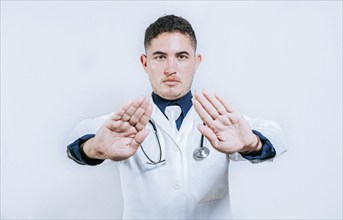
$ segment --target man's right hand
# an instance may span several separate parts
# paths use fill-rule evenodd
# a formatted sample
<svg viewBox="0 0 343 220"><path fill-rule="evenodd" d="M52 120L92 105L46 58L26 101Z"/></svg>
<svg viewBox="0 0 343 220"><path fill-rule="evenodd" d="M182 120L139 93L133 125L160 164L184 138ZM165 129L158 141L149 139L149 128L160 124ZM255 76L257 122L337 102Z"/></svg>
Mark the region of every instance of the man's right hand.
<svg viewBox="0 0 343 220"><path fill-rule="evenodd" d="M150 130L144 129L150 118L152 113L152 105L149 103L150 97L140 97L123 105L120 110L107 120L105 122L99 130L95 137L90 139L84 143L83 149L85 153L89 158L100 159L109 159L115 161L119 161L124 160L134 155L137 150L149 133Z"/></svg>

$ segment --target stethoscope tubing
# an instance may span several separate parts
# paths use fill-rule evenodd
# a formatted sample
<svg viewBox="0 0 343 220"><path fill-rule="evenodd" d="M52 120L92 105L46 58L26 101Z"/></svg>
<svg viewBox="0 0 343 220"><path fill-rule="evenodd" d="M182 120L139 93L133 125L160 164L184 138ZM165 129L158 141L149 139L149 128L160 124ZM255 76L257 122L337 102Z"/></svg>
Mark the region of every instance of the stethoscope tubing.
<svg viewBox="0 0 343 220"><path fill-rule="evenodd" d="M157 132L157 128L155 124L152 120L149 120L149 123L152 127L155 134L155 136L157 140L160 152L159 159L157 162L152 160L147 154L144 149L142 145L140 145L141 148L144 154L149 161L149 162L146 163L152 165L158 165L156 164L162 163L166 161L164 158L162 161L162 149L159 137ZM202 160L206 158L209 154L210 153L209 149L205 146L204 145L204 135L201 135L201 138L199 147L196 148L193 153L193 156L195 160Z"/></svg>

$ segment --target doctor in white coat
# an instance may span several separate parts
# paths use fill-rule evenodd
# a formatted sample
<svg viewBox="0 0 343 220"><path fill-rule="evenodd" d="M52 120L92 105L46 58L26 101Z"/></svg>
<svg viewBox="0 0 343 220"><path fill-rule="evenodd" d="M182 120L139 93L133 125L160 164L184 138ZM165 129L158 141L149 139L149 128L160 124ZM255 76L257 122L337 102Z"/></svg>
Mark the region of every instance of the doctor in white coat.
<svg viewBox="0 0 343 220"><path fill-rule="evenodd" d="M152 96L138 98L125 104L115 113L80 123L71 136L78 137L87 126L87 134L68 146L68 156L80 164L96 165L107 159L114 161L118 161L124 206L123 219L232 219L228 186L228 168L231 160L248 160L254 163L271 160L285 151L281 130L277 123L260 119L250 119L239 113L219 96L205 91L191 93L191 87L194 75L202 59L201 55L196 54L196 39L193 29L187 20L173 15L168 15L160 18L148 27L145 34L145 44L146 54L141 55L141 63L149 77L153 92ZM169 105L177 106L173 112ZM171 120L173 114L177 115Z"/></svg>

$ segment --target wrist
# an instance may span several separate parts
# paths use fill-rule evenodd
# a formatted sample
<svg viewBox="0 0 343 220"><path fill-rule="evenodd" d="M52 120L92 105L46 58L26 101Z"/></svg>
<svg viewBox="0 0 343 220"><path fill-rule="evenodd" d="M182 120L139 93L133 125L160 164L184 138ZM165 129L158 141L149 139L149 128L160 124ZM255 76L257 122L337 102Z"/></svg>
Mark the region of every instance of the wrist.
<svg viewBox="0 0 343 220"><path fill-rule="evenodd" d="M248 154L253 152L257 152L261 150L262 148L262 143L258 135L254 134L255 138L255 141L251 144L246 147L244 147L240 153L244 154Z"/></svg>
<svg viewBox="0 0 343 220"><path fill-rule="evenodd" d="M99 158L96 154L93 146L94 138L92 138L88 140L80 145L80 152L82 155L84 157L89 160L91 160L98 159L103 160L103 158Z"/></svg>
<svg viewBox="0 0 343 220"><path fill-rule="evenodd" d="M253 152L256 152L261 150L262 148L262 143L258 135L255 134L256 140L257 140L253 148L254 149Z"/></svg>

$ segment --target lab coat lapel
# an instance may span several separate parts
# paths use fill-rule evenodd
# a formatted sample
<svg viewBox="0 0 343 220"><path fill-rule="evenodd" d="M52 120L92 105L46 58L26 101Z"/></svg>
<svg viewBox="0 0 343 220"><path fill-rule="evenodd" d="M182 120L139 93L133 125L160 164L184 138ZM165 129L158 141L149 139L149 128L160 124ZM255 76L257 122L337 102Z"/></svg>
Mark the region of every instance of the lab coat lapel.
<svg viewBox="0 0 343 220"><path fill-rule="evenodd" d="M189 129L192 129L194 125L202 124L202 122L200 118L196 112L193 106L191 108L184 119L179 131L177 135L175 137L171 126L168 120L165 116L156 105L152 102L153 106L153 112L151 118L156 125L157 125L159 130L160 129L164 132L178 145L178 143L182 137L184 132L189 131Z"/></svg>
<svg viewBox="0 0 343 220"><path fill-rule="evenodd" d="M153 105L153 112L151 118L152 120L161 131L165 133L177 144L177 141L172 128L168 120L160 110L154 103Z"/></svg>
<svg viewBox="0 0 343 220"><path fill-rule="evenodd" d="M180 140L182 137L183 133L187 131L193 127L197 122L199 117L198 116L193 106L192 106L188 112L185 118L184 119L177 136L177 140Z"/></svg>

